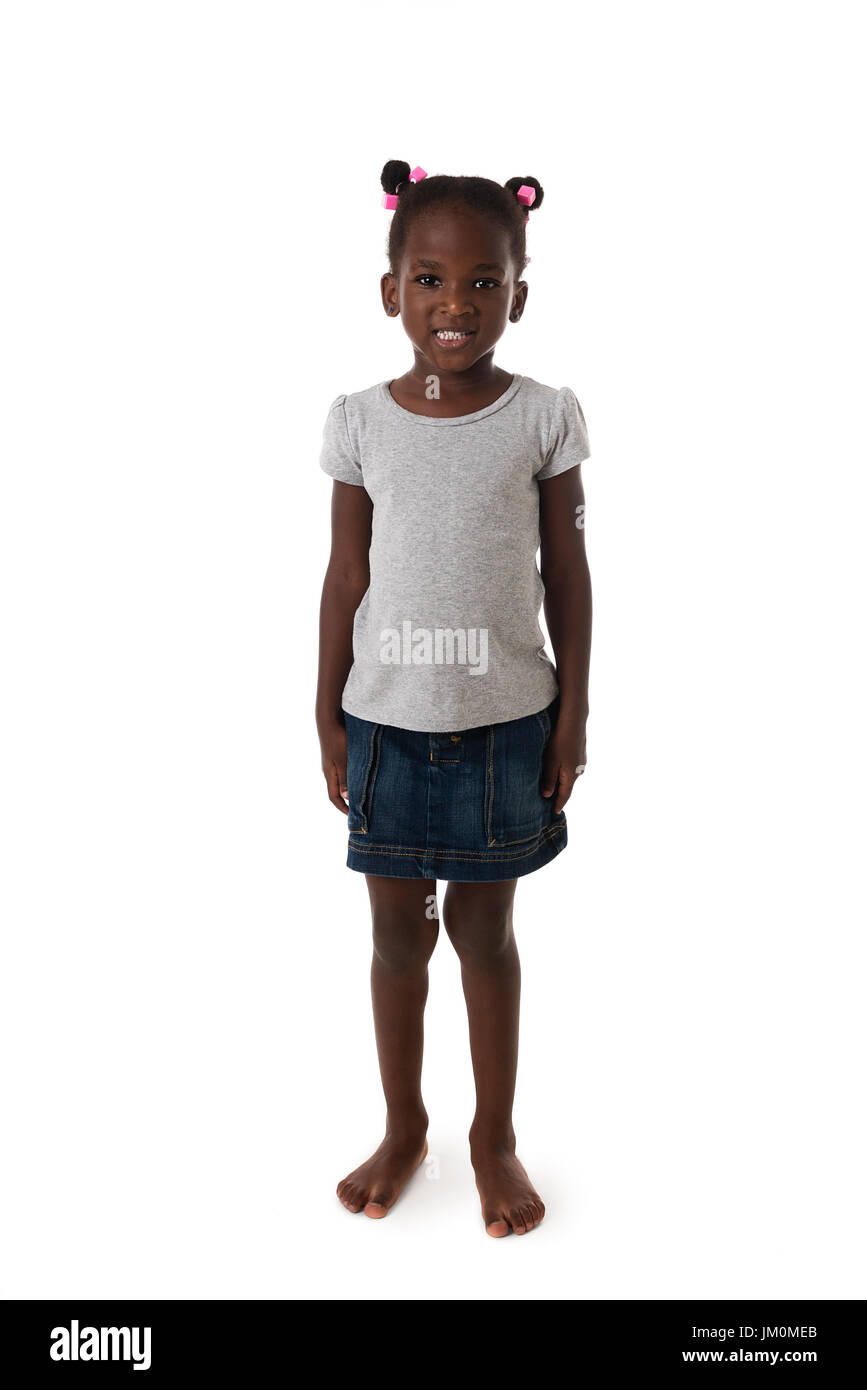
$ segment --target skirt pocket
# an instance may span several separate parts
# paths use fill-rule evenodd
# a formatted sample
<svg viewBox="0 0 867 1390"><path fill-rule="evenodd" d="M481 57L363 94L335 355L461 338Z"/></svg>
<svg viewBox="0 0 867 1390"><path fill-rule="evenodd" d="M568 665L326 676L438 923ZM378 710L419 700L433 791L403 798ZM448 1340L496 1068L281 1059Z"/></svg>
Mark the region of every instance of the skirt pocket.
<svg viewBox="0 0 867 1390"><path fill-rule="evenodd" d="M487 733L487 745L484 823L486 844L491 845L508 845L536 838L544 828L565 818L565 812L553 816L554 797L543 797L540 790L544 753L552 727L550 707L522 719L489 726Z"/></svg>
<svg viewBox="0 0 867 1390"><path fill-rule="evenodd" d="M370 834L374 788L378 769L383 726L354 716L344 710L344 716L347 738L348 829L350 833Z"/></svg>

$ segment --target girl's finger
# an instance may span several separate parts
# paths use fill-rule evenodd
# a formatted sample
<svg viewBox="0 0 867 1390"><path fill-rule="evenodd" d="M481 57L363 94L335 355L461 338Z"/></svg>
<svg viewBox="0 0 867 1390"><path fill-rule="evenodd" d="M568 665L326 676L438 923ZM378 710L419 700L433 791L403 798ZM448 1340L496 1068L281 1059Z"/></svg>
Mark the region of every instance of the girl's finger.
<svg viewBox="0 0 867 1390"><path fill-rule="evenodd" d="M561 766L558 770L558 791L554 808L555 814L559 814L562 810L569 798L574 780L574 775L570 778L569 770Z"/></svg>
<svg viewBox="0 0 867 1390"><path fill-rule="evenodd" d="M346 786L346 773L340 773L333 763L327 778L327 783L329 799L332 803L345 814L348 814L348 790Z"/></svg>

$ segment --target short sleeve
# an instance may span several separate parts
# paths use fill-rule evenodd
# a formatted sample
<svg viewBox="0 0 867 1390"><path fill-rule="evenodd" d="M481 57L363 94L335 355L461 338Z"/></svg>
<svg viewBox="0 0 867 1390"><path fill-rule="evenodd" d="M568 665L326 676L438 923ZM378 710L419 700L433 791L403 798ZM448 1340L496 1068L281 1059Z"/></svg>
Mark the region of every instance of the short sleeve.
<svg viewBox="0 0 867 1390"><path fill-rule="evenodd" d="M554 410L554 416L547 443L544 462L535 475L537 480L543 480L557 475L581 463L591 455L586 425L581 407L573 391L566 386L558 390Z"/></svg>
<svg viewBox="0 0 867 1390"><path fill-rule="evenodd" d="M320 466L324 471L337 480L360 486L364 486L361 466L354 454L350 441L345 406L346 394L337 397L330 407L323 431Z"/></svg>

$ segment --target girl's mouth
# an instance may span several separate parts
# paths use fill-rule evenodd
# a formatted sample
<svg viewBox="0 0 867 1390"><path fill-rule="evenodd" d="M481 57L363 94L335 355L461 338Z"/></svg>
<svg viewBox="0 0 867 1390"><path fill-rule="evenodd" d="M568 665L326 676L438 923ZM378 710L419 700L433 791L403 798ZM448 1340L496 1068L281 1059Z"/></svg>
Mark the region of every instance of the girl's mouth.
<svg viewBox="0 0 867 1390"><path fill-rule="evenodd" d="M466 345L475 334L475 330L436 330L433 335L441 346L449 350L456 350Z"/></svg>

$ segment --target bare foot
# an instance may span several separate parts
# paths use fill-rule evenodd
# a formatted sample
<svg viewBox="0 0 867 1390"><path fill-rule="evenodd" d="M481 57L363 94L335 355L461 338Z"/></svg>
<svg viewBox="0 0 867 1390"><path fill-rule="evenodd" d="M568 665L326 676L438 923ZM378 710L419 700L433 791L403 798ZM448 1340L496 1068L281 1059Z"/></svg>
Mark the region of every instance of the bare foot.
<svg viewBox="0 0 867 1390"><path fill-rule="evenodd" d="M516 1234L524 1234L540 1224L545 1214L545 1206L532 1184L524 1167L514 1154L506 1150L476 1149L471 1153L487 1234L499 1239L512 1231Z"/></svg>
<svg viewBox="0 0 867 1390"><path fill-rule="evenodd" d="M341 1202L352 1214L364 1210L365 1215L374 1219L384 1218L397 1199L408 1180L423 1161L428 1151L428 1142L423 1136L399 1139L386 1137L371 1157L339 1183L336 1190Z"/></svg>

